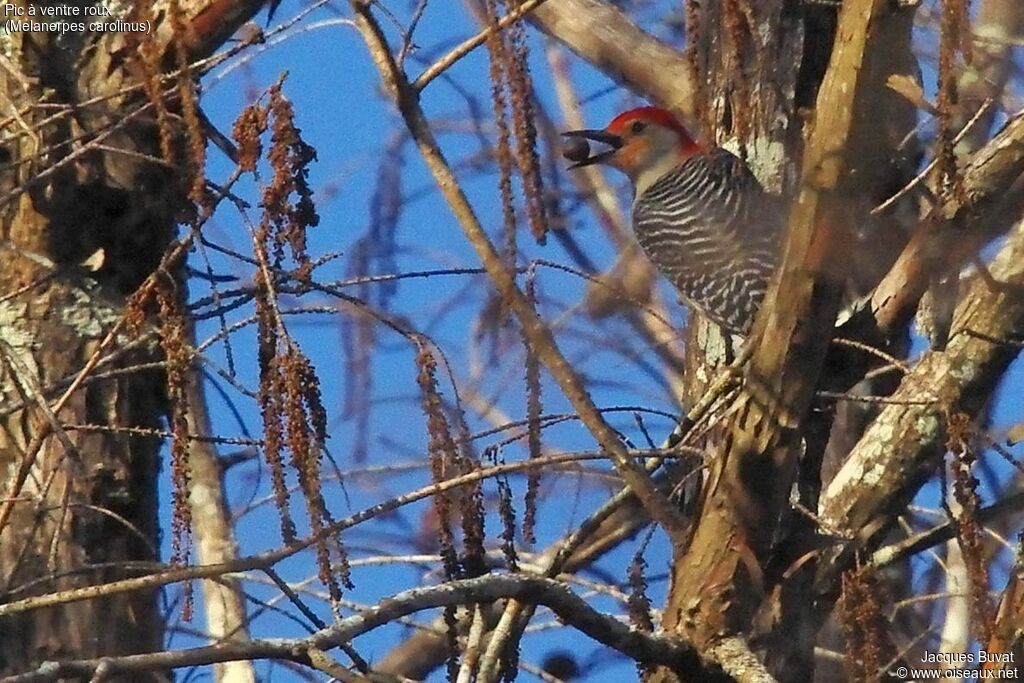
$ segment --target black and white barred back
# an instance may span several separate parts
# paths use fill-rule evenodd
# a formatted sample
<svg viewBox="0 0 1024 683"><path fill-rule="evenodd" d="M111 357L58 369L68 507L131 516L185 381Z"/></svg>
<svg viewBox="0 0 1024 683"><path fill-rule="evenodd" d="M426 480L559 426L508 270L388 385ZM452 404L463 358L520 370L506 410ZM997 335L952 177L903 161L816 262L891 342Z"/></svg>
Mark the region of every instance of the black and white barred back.
<svg viewBox="0 0 1024 683"><path fill-rule="evenodd" d="M778 260L782 236L782 213L779 199L765 192L744 162L726 150L718 149L709 153L695 155L651 184L635 201L633 207L633 226L639 243L661 274L674 284L685 304L694 308L731 332L745 335L750 329Z"/></svg>

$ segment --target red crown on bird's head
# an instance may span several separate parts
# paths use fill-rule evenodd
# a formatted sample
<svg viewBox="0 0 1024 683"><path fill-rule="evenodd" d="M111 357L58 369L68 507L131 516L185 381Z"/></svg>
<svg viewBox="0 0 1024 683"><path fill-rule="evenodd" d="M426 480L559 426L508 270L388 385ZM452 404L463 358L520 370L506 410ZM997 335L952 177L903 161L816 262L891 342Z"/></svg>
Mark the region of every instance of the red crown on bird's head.
<svg viewBox="0 0 1024 683"><path fill-rule="evenodd" d="M644 106L631 109L617 115L608 125L605 130L610 133L617 135L622 135L634 121L641 121L658 125L675 131L679 136L681 145L685 151L695 151L699 146L687 130L673 114L664 108L653 106Z"/></svg>

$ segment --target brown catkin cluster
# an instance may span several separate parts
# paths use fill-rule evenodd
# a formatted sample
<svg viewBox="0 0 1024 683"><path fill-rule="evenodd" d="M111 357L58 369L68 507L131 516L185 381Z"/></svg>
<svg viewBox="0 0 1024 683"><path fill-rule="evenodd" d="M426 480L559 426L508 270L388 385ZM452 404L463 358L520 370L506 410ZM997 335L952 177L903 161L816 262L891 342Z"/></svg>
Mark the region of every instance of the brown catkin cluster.
<svg viewBox="0 0 1024 683"><path fill-rule="evenodd" d="M542 455L541 424L542 409L540 363L535 350L524 335L523 340L525 351L525 373L527 408L527 440L529 459L536 459ZM528 543L536 543L535 534L537 503L540 485L540 469L529 469L527 475L527 489L524 502L523 537ZM525 292L532 304L536 305L536 282L535 273L532 269L527 276Z"/></svg>
<svg viewBox="0 0 1024 683"><path fill-rule="evenodd" d="M286 472L283 462L283 451L289 452L291 469L296 473L315 543L319 579L328 589L332 601L336 606L341 597L341 584L351 588L349 565L340 534L329 529L333 521L322 494L322 459L326 437L326 412L322 404L319 382L311 362L289 339L281 343L283 348L261 367L260 400L264 426L264 455L269 467L284 540L289 543L294 541L296 532L290 511Z"/></svg>
<svg viewBox="0 0 1024 683"><path fill-rule="evenodd" d="M533 87L528 65L528 48L524 29L520 23L514 22L503 31L498 28L498 13L506 8L501 0L485 0L484 7L492 30L487 40L492 88L492 101L498 132L497 158L500 175L499 185L503 207L506 238L506 251L513 260L516 250L514 232L515 224L511 178L513 161L521 176L527 218L534 238L541 244L545 243L547 228L546 208L541 167L536 149L537 137Z"/></svg>
<svg viewBox="0 0 1024 683"><path fill-rule="evenodd" d="M313 267L306 248L308 228L318 225L319 221L308 180L309 166L316 158L316 151L302 139L300 129L294 125L294 111L291 103L282 93L282 87L279 82L270 88L267 112L271 134L271 144L267 156L273 175L270 182L263 189L261 203L264 213L257 234L266 246L275 270L280 269L285 257L285 246L289 248L296 265L293 275L300 283L308 283ZM242 134L265 124L261 114L247 113ZM250 160L254 144L250 138L242 138L247 141Z"/></svg>
<svg viewBox="0 0 1024 683"><path fill-rule="evenodd" d="M514 496L506 476L500 475L494 478L498 496L498 514L502 524L501 539L501 549L509 571L519 572L518 557L515 547L516 529L516 518L514 506ZM508 639L500 657L501 670L500 675L501 680L514 680L518 670L520 638ZM504 464L499 447L492 444L485 451L485 455L492 465Z"/></svg>
<svg viewBox="0 0 1024 683"><path fill-rule="evenodd" d="M166 373L166 387L169 405L169 418L172 437L170 451L170 466L172 490L172 507L171 566L182 566L188 563L192 540L192 519L189 498L191 475L189 457L191 444L188 417L188 388L190 381L192 353L190 347L184 307L177 284L171 275L159 273L152 289L158 309L161 346L165 357ZM192 609L191 584L185 586L185 598L182 609L183 619L190 622Z"/></svg>
<svg viewBox="0 0 1024 683"><path fill-rule="evenodd" d="M654 625L651 615L651 603L647 595L648 583L646 577L647 564L643 556L644 546L635 554L630 564L628 572L628 581L630 588L628 604L630 623L639 630L650 633L654 631Z"/></svg>
<svg viewBox="0 0 1024 683"><path fill-rule="evenodd" d="M939 193L944 202L954 201L959 204L965 203L966 199L961 176L957 167L954 146L955 133L953 128L958 102L956 57L958 53L966 58L970 57L969 41L970 37L968 9L968 0L943 0L941 13L938 80L938 118L939 126L936 143L937 177Z"/></svg>
<svg viewBox="0 0 1024 683"><path fill-rule="evenodd" d="M130 337L136 338L142 333L147 319L147 306L153 295L156 279L151 277L129 296L125 304L125 333Z"/></svg>
<svg viewBox="0 0 1024 683"><path fill-rule="evenodd" d="M159 138L161 157L166 163L174 165L176 159L174 137L169 107L164 97L162 71L163 47L155 35L148 33L137 33L129 32L126 36L128 41L136 43L134 52L143 76L142 83L148 101L154 109ZM132 21L154 21L152 3L137 2L132 5Z"/></svg>
<svg viewBox="0 0 1024 683"><path fill-rule="evenodd" d="M537 142L537 131L535 125L535 109L533 85L528 66L528 49L526 33L522 23L516 21L506 29L512 58L508 65L507 75L513 126L516 143L516 160L523 182L524 199L528 221L534 238L541 244L545 243L547 228L546 211L540 162L536 148Z"/></svg>
<svg viewBox="0 0 1024 683"><path fill-rule="evenodd" d="M482 486L478 481L462 489L436 493L433 497L439 541L439 551L447 579L486 574L484 539L484 515ZM457 447L436 380L437 362L427 340L414 338L418 348L416 363L418 368L417 381L420 389L422 409L427 419L428 449L432 479L436 484L479 469L479 463ZM445 610L446 636L449 648L448 669L450 677L457 673L459 652L456 614L454 608ZM456 513L461 514L464 552L461 559L457 553L451 517ZM458 418L460 441L468 444L468 430L460 412Z"/></svg>
<svg viewBox="0 0 1024 683"><path fill-rule="evenodd" d="M503 65L508 63L507 45L497 26L497 14L494 0L485 3L492 30L486 42L490 57L490 71L492 106L497 131L496 160L499 172L499 188L501 204L503 212L503 224L505 259L508 266L514 269L517 256L516 223L512 181L513 161L506 97L505 76Z"/></svg>
<svg viewBox="0 0 1024 683"><path fill-rule="evenodd" d="M982 540L983 532L977 517L980 502L977 489L979 481L973 474L973 466L977 459L972 445L970 419L965 413L955 413L949 417L947 429L947 447L951 453L950 472L952 477L953 497L959 507L954 519L957 532L957 539L967 571L971 587L971 617L975 633L983 643L990 639L993 622L993 609L989 596L989 580Z"/></svg>
<svg viewBox="0 0 1024 683"><path fill-rule="evenodd" d="M888 624L882 612L882 602L883 590L873 567L865 566L846 572L842 578L842 594L837 605L837 612L846 641L844 666L850 681L876 682L882 679L882 668L890 662L894 649L888 633Z"/></svg>
<svg viewBox="0 0 1024 683"><path fill-rule="evenodd" d="M170 0L167 9L173 55L167 54L165 45L153 34L128 33L126 39L133 44L135 58L142 76L141 81L147 99L154 112L161 157L169 166L183 165L189 182L189 198L198 206L208 208L210 203L205 181L206 137L202 125L198 102L198 89L187 46L192 44L191 28L186 19L179 0ZM151 22L155 20L152 3L133 3L133 20ZM172 55L175 65L174 88L170 87L170 77L165 74L167 62ZM179 115L184 125L183 131L175 123L175 115ZM179 143L182 132L188 143L182 148Z"/></svg>
<svg viewBox="0 0 1024 683"><path fill-rule="evenodd" d="M232 131L232 137L237 144L237 156L239 169L245 172L254 172L262 153L262 143L261 138L268 128L268 109L255 102L245 108L235 122Z"/></svg>
<svg viewBox="0 0 1024 683"><path fill-rule="evenodd" d="M299 485L313 535L319 578L328 589L334 607L339 607L342 585L351 586L347 554L324 499L322 489L322 462L327 434L327 419L314 366L286 331L277 306L276 282L290 276L300 283L308 283L313 268L306 249L306 230L319 222L308 181L308 165L317 158L314 150L301 139L301 132L294 124L294 111L279 82L269 89L267 105L257 101L246 107L233 126L232 136L238 144L238 162L240 170L255 173L263 150L262 135L270 130L271 138L266 158L274 174L260 197L264 216L254 232L254 248L259 269L254 279L257 332L257 355L260 374L259 398L263 429L263 454L268 467L283 538L288 544L295 542L298 535L291 509L286 453ZM297 267L288 274L282 264L289 253Z"/></svg>
<svg viewBox="0 0 1024 683"><path fill-rule="evenodd" d="M177 68L177 85L188 142L187 166L189 175L192 180L189 196L190 200L200 207L207 207L210 199L206 190L205 175L206 151L206 139L200 120L197 93L197 85L191 69L187 46L195 41L188 34L190 29L184 19L179 0L171 0L168 6L169 22L172 29L174 50Z"/></svg>
<svg viewBox="0 0 1024 683"><path fill-rule="evenodd" d="M328 587L333 604L337 604L341 597L341 591L332 566L332 557L337 559L337 572L346 586L351 587L349 564L339 533L327 533L326 529L333 521L322 494L321 478L323 449L326 438L326 412L322 404L319 383L314 369L308 358L292 345L278 359L284 392L284 409L289 450L292 456L292 466L297 473L301 491L304 497L312 531L317 540L315 547L320 581Z"/></svg>
<svg viewBox="0 0 1024 683"><path fill-rule="evenodd" d="M422 409L427 418L427 428L429 436L428 450L432 476L435 483L439 483L453 476L456 461L458 457L436 382L436 359L426 344L421 344L416 359L418 369L417 382L420 388ZM439 550L447 578L456 578L461 575L451 523L453 496L447 493L439 493L433 497L439 532Z"/></svg>
<svg viewBox="0 0 1024 683"><path fill-rule="evenodd" d="M508 567L512 571L518 571L518 557L515 546L516 532L516 515L514 505L514 496L506 477L500 476L495 478L498 495L498 514L502 524L501 539L501 549ZM490 461L495 465L505 464L498 447L489 447L486 452Z"/></svg>
<svg viewBox="0 0 1024 683"><path fill-rule="evenodd" d="M268 334L268 329L273 328L273 322L268 322L264 304L259 304L261 297L257 297L257 317L259 330L260 362L260 380L259 399L263 428L263 455L270 472L275 501L279 514L282 537L285 542L290 544L296 540L296 529L290 509L288 486L283 457L285 438L283 416L284 411L282 378L276 369L276 353L265 354L264 349L268 347L276 349L276 334Z"/></svg>
<svg viewBox="0 0 1024 683"><path fill-rule="evenodd" d="M647 545L645 541L633 557L628 570L628 582L630 590L627 602L628 612L631 625L640 632L654 633L654 625L651 613L651 603L647 594L648 586L646 575L647 564L643 556ZM640 680L644 679L647 673L647 667L638 662L637 666L638 676Z"/></svg>

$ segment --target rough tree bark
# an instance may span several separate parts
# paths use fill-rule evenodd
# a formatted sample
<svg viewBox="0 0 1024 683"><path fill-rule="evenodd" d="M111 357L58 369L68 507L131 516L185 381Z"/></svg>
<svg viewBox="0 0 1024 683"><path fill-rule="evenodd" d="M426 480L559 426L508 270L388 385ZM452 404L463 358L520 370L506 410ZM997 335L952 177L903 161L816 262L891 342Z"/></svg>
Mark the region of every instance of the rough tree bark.
<svg viewBox="0 0 1024 683"><path fill-rule="evenodd" d="M19 598L118 579L131 573L131 564L159 560L159 532L156 515L160 439L117 432L119 428L160 428L166 408L163 372L157 369L116 373L120 369L160 360L156 338L145 330L134 343L122 332L106 339L122 317L127 296L152 273L173 238L187 200L180 169L162 162L155 118L141 84L146 76L138 57L140 43L150 41L166 68L173 64L171 8L177 6L188 30L182 38L190 58L206 57L261 7L262 2L182 1L151 3L151 33L4 33L0 85L0 106L3 112L0 187L0 463L5 476L0 511L0 576L3 599ZM163 624L154 589L27 612L0 620L0 675L23 671L47 660L154 651L162 647ZM140 20L143 3L133 9L115 4L112 19ZM106 376L72 384L92 359ZM88 423L109 426L112 431L78 431L60 426Z"/></svg>
<svg viewBox="0 0 1024 683"><path fill-rule="evenodd" d="M807 588L814 575L807 570L793 570L793 563L815 548L815 532L809 521L783 513L791 485L798 481L802 502L814 510L820 486L820 468L833 415L825 411L803 418L825 351L803 332L786 337L786 310L799 300L797 280L813 276L817 292L845 287L852 278L860 288L873 284L894 260L903 242L898 227L881 219L869 229L874 242L879 234L894 236L847 270L831 259L816 261L823 252L865 253L863 237L851 229L849 216L860 215L912 176L912 165L900 145L917 122L913 106L885 86L891 74L916 74L916 64L910 50L911 11L895 11L865 2L855 15L844 3L848 41L867 41L854 58L858 77L832 52L839 19L834 6L805 3L759 3L741 8L736 3L710 2L692 8L695 72L703 74L701 120L719 141L737 143L767 185L799 198L792 221L794 232L803 206L817 233L812 242L787 254L781 277L786 298L772 298L764 306L772 321L756 346L741 405L708 449L715 454L692 543L678 549L663 627L681 633L708 653L738 634L759 643L767 670L780 680L808 680L812 675L819 622ZM709 335L699 327L691 330L688 357L690 374L707 377L706 365L721 354L707 352ZM849 102L820 101L818 91L832 57L833 92ZM829 338L830 315L816 320L810 307L802 324L822 328L811 334ZM802 150L806 130L819 129L818 144L840 147ZM657 671L651 680L686 680L686 672ZM689 383L695 400L705 389L699 381ZM841 176L836 175L833 164L846 163ZM792 187L801 170L805 176L800 187ZM855 374L835 381L853 383ZM814 111L816 101L829 109ZM796 167L802 156L807 168Z"/></svg>

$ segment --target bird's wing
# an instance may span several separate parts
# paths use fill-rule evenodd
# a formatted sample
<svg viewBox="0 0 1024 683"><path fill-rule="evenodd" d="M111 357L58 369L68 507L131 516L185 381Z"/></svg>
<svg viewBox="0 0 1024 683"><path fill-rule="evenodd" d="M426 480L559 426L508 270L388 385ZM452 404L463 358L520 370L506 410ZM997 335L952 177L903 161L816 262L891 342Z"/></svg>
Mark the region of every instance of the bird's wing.
<svg viewBox="0 0 1024 683"><path fill-rule="evenodd" d="M634 203L633 214L634 229L639 242L659 271L675 285L684 299L723 326L742 333L748 330L776 263L780 239L780 220L774 199L765 192L744 162L727 151L720 149L710 153L694 156L653 183Z"/></svg>

